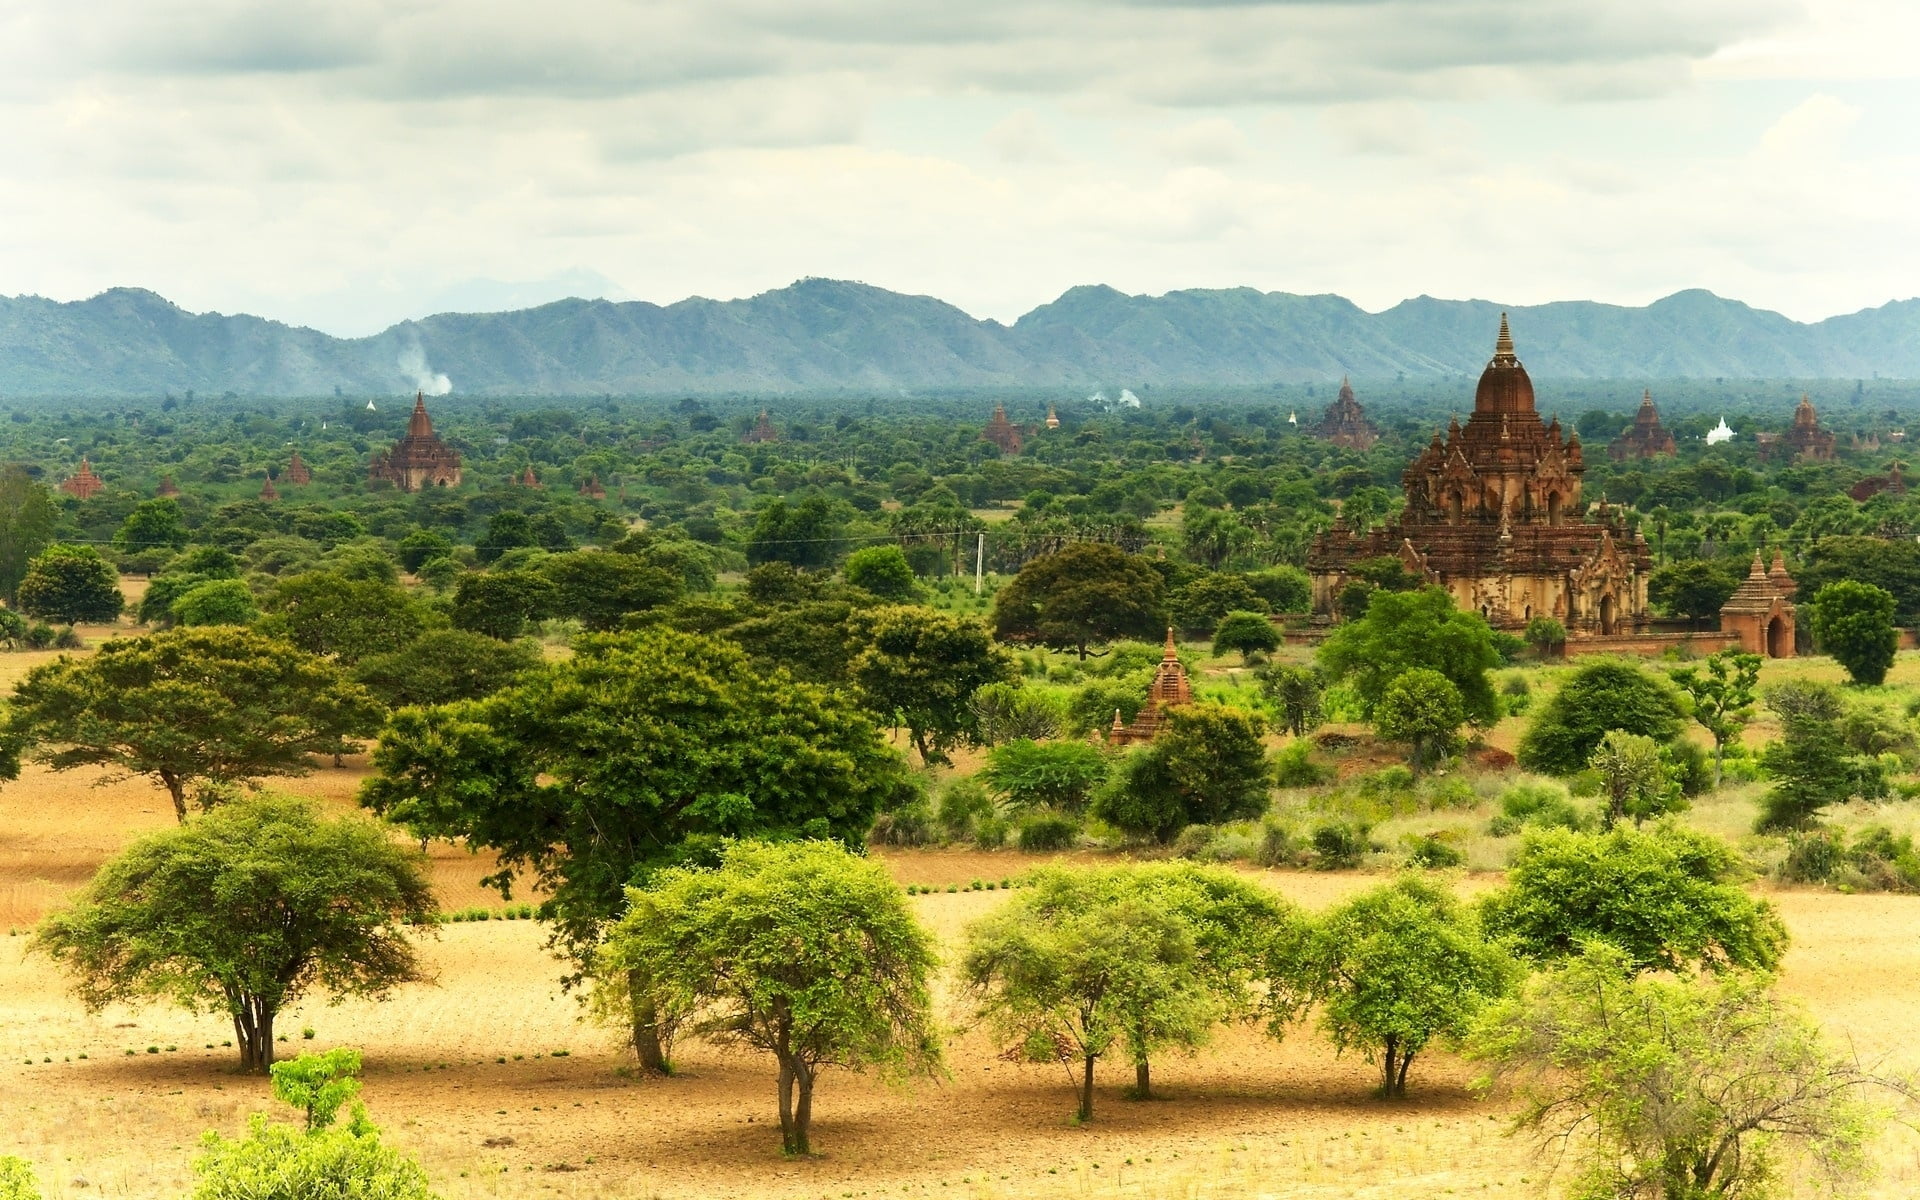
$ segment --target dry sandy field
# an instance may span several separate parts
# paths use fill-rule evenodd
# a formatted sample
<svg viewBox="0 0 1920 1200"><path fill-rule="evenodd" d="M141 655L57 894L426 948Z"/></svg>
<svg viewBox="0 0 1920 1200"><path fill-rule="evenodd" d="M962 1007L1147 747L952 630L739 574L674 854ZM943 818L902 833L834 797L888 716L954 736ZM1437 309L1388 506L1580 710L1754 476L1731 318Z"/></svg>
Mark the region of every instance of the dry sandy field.
<svg viewBox="0 0 1920 1200"><path fill-rule="evenodd" d="M615 1036L583 1022L534 921L449 924L424 946L435 977L379 1003L311 1001L281 1018L286 1052L348 1044L365 1052L367 1104L392 1141L421 1160L445 1197L1287 1197L1523 1196L1539 1193L1553 1162L1506 1135L1503 1105L1472 1096L1469 1069L1440 1052L1415 1063L1409 1100L1392 1104L1371 1097L1371 1068L1302 1028L1281 1044L1248 1030L1227 1031L1199 1055L1155 1063L1163 1100L1134 1104L1120 1096L1132 1073L1120 1063L1103 1070L1092 1124L1073 1125L1071 1086L1060 1070L1005 1062L950 995L940 1001L952 1029L948 1078L897 1089L863 1076L826 1072L816 1100L815 1159L788 1162L779 1153L771 1061L684 1045L675 1079L634 1079ZM235 1075L223 1020L156 1007L85 1014L44 960L24 954L26 929L130 838L172 822L164 792L145 783L34 769L0 789L0 928L14 933L0 949L0 1151L32 1159L51 1198L181 1196L203 1131L241 1132L249 1113L274 1109L263 1080ZM1783 981L1836 1036L1897 1066L1920 1068L1909 1034L1920 1017L1920 898L1773 890L1794 938ZM913 851L886 856L901 882L941 885L1016 875L1036 860L1016 853ZM919 895L910 902L949 948L1004 892ZM433 869L447 907L500 902L476 885L489 863L454 846L433 846ZM1869 1194L1896 1198L1920 1193L1920 1138L1899 1129L1878 1148L1883 1170ZM1382 878L1283 871L1260 877L1299 904L1318 909ZM277 785L349 809L363 761ZM0 690L40 656L20 654L0 662ZM1494 877L1471 876L1461 887L1483 889Z"/></svg>

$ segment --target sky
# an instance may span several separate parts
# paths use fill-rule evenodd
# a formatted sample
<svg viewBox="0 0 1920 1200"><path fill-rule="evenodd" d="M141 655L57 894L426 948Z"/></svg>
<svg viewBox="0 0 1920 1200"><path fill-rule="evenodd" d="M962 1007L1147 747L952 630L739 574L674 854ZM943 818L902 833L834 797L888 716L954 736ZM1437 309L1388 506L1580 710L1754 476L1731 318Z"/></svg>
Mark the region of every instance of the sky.
<svg viewBox="0 0 1920 1200"><path fill-rule="evenodd" d="M0 292L77 300L114 286L147 287L194 311L245 311L352 336L436 311L514 308L573 294L648 301L749 296L811 275L843 278L947 300L975 315L1009 321L1077 284L1104 283L1137 294L1207 286L1343 295L1374 311L1419 294L1523 304L1575 298L1637 305L1695 286L1808 321L1920 294L1920 0L540 0L10 0L0 8Z"/></svg>

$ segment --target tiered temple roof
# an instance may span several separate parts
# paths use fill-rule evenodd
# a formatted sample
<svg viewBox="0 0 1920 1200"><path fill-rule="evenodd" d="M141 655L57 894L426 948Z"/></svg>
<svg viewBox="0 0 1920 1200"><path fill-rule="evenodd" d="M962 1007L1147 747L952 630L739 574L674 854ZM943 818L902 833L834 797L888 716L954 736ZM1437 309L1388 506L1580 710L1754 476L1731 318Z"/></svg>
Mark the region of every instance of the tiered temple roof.
<svg viewBox="0 0 1920 1200"><path fill-rule="evenodd" d="M1835 438L1832 433L1820 428L1816 411L1808 395L1803 394L1794 414L1790 428L1783 434L1764 438L1760 441L1759 456L1762 461L1768 461L1777 456L1784 457L1789 461L1812 460L1816 461L1829 460L1834 457Z"/></svg>
<svg viewBox="0 0 1920 1200"><path fill-rule="evenodd" d="M530 464L515 481L517 486L538 490L543 489L543 484L542 486Z"/></svg>
<svg viewBox="0 0 1920 1200"><path fill-rule="evenodd" d="M605 499L607 495L605 488L598 482L597 475L590 474L589 478L578 487L579 494L595 499Z"/></svg>
<svg viewBox="0 0 1920 1200"><path fill-rule="evenodd" d="M1676 454L1676 445L1672 434L1661 425L1650 391L1646 388L1634 422L1608 446L1609 457L1616 462L1635 458L1642 459Z"/></svg>
<svg viewBox="0 0 1920 1200"><path fill-rule="evenodd" d="M169 474L164 476L156 490L155 496L163 499L181 496L181 491L174 481L173 477Z"/></svg>
<svg viewBox="0 0 1920 1200"><path fill-rule="evenodd" d="M1119 746L1149 741L1165 727L1167 710L1193 703L1191 684L1185 669L1178 658L1173 629L1167 631L1162 660L1149 687L1147 701L1131 724L1123 723L1117 709L1109 735L1110 743Z"/></svg>
<svg viewBox="0 0 1920 1200"><path fill-rule="evenodd" d="M993 415L981 434L983 439L997 446L1004 453L1011 454L1018 453L1022 444L1022 436L1018 428L1010 423L1005 412L1003 403L995 406Z"/></svg>
<svg viewBox="0 0 1920 1200"><path fill-rule="evenodd" d="M389 451L375 455L370 465L370 482L389 482L401 491L414 492L426 487L459 485L461 478L460 455L443 442L434 431L425 407L423 393L417 393L407 432Z"/></svg>
<svg viewBox="0 0 1920 1200"><path fill-rule="evenodd" d="M1317 435L1335 445L1365 451L1378 441L1378 433L1364 415L1364 410L1357 400L1349 380L1344 376L1336 399L1329 407L1315 430Z"/></svg>
<svg viewBox="0 0 1920 1200"><path fill-rule="evenodd" d="M1307 566L1315 578L1315 610L1329 617L1357 562L1395 555L1414 573L1446 588L1460 606L1478 611L1496 626L1518 629L1537 616L1553 616L1572 632L1612 634L1644 620L1650 558L1645 541L1603 502L1589 521L1580 497L1585 458L1577 434L1563 435L1557 419L1544 424L1536 411L1533 384L1517 356L1504 314L1494 352L1478 383L1473 413L1463 427L1455 417L1444 438L1438 433L1402 475L1406 506L1398 522L1371 530L1350 530L1341 522L1313 542Z"/></svg>
<svg viewBox="0 0 1920 1200"><path fill-rule="evenodd" d="M61 490L81 500L86 500L104 490L104 482L92 469L88 457L83 455L82 463L75 473L62 482L59 486Z"/></svg>
<svg viewBox="0 0 1920 1200"><path fill-rule="evenodd" d="M773 442L778 440L779 435L770 422L768 410L762 408L755 423L741 438L741 442L751 444Z"/></svg>
<svg viewBox="0 0 1920 1200"><path fill-rule="evenodd" d="M272 474L268 472L264 481L258 499L264 502L270 502L278 500L280 495L274 484Z"/></svg>
<svg viewBox="0 0 1920 1200"><path fill-rule="evenodd" d="M284 477L288 484L294 486L304 486L311 483L311 473L309 467L304 462L296 448L292 455Z"/></svg>
<svg viewBox="0 0 1920 1200"><path fill-rule="evenodd" d="M1791 602L1798 585L1786 570L1783 557L1776 552L1770 571L1764 564L1761 554L1756 552L1747 577L1720 610L1721 631L1736 634L1744 651L1770 657L1791 657L1794 653L1796 609Z"/></svg>

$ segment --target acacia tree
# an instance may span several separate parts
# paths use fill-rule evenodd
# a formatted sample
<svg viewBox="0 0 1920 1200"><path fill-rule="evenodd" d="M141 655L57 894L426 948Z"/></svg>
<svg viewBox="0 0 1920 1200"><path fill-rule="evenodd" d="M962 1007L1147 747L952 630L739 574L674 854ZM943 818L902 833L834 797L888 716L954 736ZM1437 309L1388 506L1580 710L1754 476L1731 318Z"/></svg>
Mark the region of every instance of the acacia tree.
<svg viewBox="0 0 1920 1200"><path fill-rule="evenodd" d="M1766 975L1738 973L1709 981L1633 975L1621 951L1601 943L1558 969L1534 976L1519 994L1489 1010L1474 1035L1468 1053L1491 1067L1478 1088L1512 1087L1523 1105L1516 1128L1536 1132L1543 1151L1572 1155L1579 1173L1569 1193L1586 1196L1730 1197L1757 1195L1776 1179L1841 1187L1865 1171L1867 1145L1886 1113L1872 1094L1890 1086L1852 1057L1833 1053L1805 1013L1774 995Z"/></svg>
<svg viewBox="0 0 1920 1200"><path fill-rule="evenodd" d="M1077 543L1027 563L995 597L995 635L1005 641L1036 643L1060 650L1073 650L1084 662L1091 646L1123 638L1152 639L1166 627L1165 586L1160 575L1146 560L1107 543Z"/></svg>
<svg viewBox="0 0 1920 1200"><path fill-rule="evenodd" d="M1138 1063L1157 1048L1198 1045L1221 1013L1198 966L1198 950L1189 923L1122 879L1121 870L1046 868L1034 873L1027 888L969 930L960 974L977 1002L979 1016L1029 1061L1061 1063L1071 1079L1079 1067L1077 1119L1093 1118L1095 1064L1118 1045L1130 1050Z"/></svg>
<svg viewBox="0 0 1920 1200"><path fill-rule="evenodd" d="M630 893L629 911L610 932L603 970L646 978L661 1009L689 1019L694 1032L724 1044L771 1052L778 1064L778 1106L784 1152L808 1155L814 1086L821 1067L880 1068L890 1074L936 1074L942 1057L930 1009L929 979L936 962L933 940L914 920L901 890L882 866L825 841L776 844L733 842L721 850L717 866L709 870L670 869Z"/></svg>
<svg viewBox="0 0 1920 1200"><path fill-rule="evenodd" d="M868 645L853 663L852 675L869 707L905 727L923 762L946 762L948 750L964 737L978 733L977 717L969 701L980 687L1013 680L1015 674L1010 654L996 646L984 626L971 619L921 606L900 605L881 608L872 615Z"/></svg>
<svg viewBox="0 0 1920 1200"><path fill-rule="evenodd" d="M284 642L235 626L206 626L110 640L88 659L62 658L35 668L17 688L0 728L0 777L17 780L23 753L58 770L97 765L112 769L100 782L145 775L166 786L179 822L186 823L189 789L202 784L201 804L218 803L225 785L251 784L266 776L308 774L311 756L341 754L356 748L352 739L376 732L382 715L379 702L335 667Z"/></svg>
<svg viewBox="0 0 1920 1200"><path fill-rule="evenodd" d="M1518 761L1530 770L1564 776L1584 770L1608 730L1618 730L1649 737L1661 744L1671 741L1681 730L1686 709L1677 689L1664 677L1625 659L1598 659L1575 668L1554 695L1536 712L1518 746Z"/></svg>
<svg viewBox="0 0 1920 1200"><path fill-rule="evenodd" d="M1850 745L1841 724L1849 717L1848 707L1836 687L1819 681L1791 680L1766 690L1765 701L1780 719L1782 737L1765 748L1761 761L1775 785L1762 797L1758 832L1777 832L1805 827L1815 822L1826 807L1856 798L1875 799L1887 793L1887 779L1878 761Z"/></svg>
<svg viewBox="0 0 1920 1200"><path fill-rule="evenodd" d="M1108 753L1094 743L1078 740L1039 742L1023 738L1009 741L991 750L978 776L981 782L1004 797L1009 806L1020 811L1043 808L1076 814L1085 809L1090 795L1106 778L1111 765Z"/></svg>
<svg viewBox="0 0 1920 1200"><path fill-rule="evenodd" d="M281 580L264 600L265 615L258 624L263 632L279 636L311 654L331 658L349 667L367 657L399 650L415 641L426 628L426 615L416 601L397 585L376 580L356 579L330 571L314 571Z"/></svg>
<svg viewBox="0 0 1920 1200"><path fill-rule="evenodd" d="M1411 1061L1435 1040L1456 1041L1465 1036L1483 1006L1510 990L1517 970L1505 950L1484 936L1474 913L1441 887L1410 875L1342 904L1317 922L1297 951L1280 956L1277 977L1292 984L1276 988L1273 1006L1276 1030L1314 1004L1322 1006L1322 1026L1340 1052L1356 1047L1381 1068L1381 1094L1403 1096Z"/></svg>
<svg viewBox="0 0 1920 1200"><path fill-rule="evenodd" d="M338 997L382 995L421 974L403 924L430 926L437 906L420 857L394 841L385 827L365 819L323 820L306 800L264 796L232 803L183 827L144 838L103 867L72 905L47 918L31 944L70 972L79 998L94 1013L111 1003L161 999L193 1011L224 1011L232 1021L243 1071L264 1073L273 1062L275 1016L316 987Z"/></svg>
<svg viewBox="0 0 1920 1200"><path fill-rule="evenodd" d="M1529 834L1515 855L1504 887L1481 900L1482 920L1489 934L1504 940L1524 957L1538 961L1562 959L1599 940L1617 948L1633 970L1775 969L1789 942L1786 929L1771 904L1752 898L1738 883L1740 867L1731 847L1707 835L1669 825L1641 831L1622 826L1602 835L1549 829Z"/></svg>
<svg viewBox="0 0 1920 1200"><path fill-rule="evenodd" d="M780 670L762 674L731 644L662 628L632 634L583 636L570 659L542 665L486 699L398 711L383 733L360 801L422 835L464 839L497 852L501 869L485 881L508 897L517 878L527 874L548 897L556 948L576 963L575 983L592 967L602 933L626 908L626 886L644 884L652 871L703 859L722 838L818 838L860 846L878 812L905 787L903 759L884 744L870 717L838 693L796 682ZM645 1070L664 1071L667 1065L648 985L638 978L630 986L632 1042Z"/></svg>
<svg viewBox="0 0 1920 1200"><path fill-rule="evenodd" d="M1412 750L1411 763L1415 773L1445 760L1458 743L1458 730L1467 718L1460 693L1449 679L1436 670L1417 668L1403 673L1389 685L1372 713L1376 732L1387 741L1408 743Z"/></svg>
<svg viewBox="0 0 1920 1200"><path fill-rule="evenodd" d="M1322 700L1324 692L1324 684L1318 671L1312 667L1272 663L1257 669L1255 676L1262 692L1278 711L1281 725L1294 737L1299 737L1319 726L1323 720Z"/></svg>
<svg viewBox="0 0 1920 1200"><path fill-rule="evenodd" d="M1612 829L1618 822L1630 818L1637 827L1648 817L1681 810L1685 805L1685 799L1662 758L1659 744L1648 737L1619 730L1609 730L1595 750L1589 764L1600 777L1608 801L1602 824L1604 829Z"/></svg>
<svg viewBox="0 0 1920 1200"><path fill-rule="evenodd" d="M1318 650L1319 663L1331 680L1351 679L1369 720L1391 683L1407 671L1423 667L1439 672L1458 690L1469 721L1478 726L1489 726L1499 717L1499 707L1488 672L1500 664L1488 625L1478 614L1458 610L1446 592L1436 586L1410 591L1381 591L1373 596L1364 616L1336 627Z"/></svg>
<svg viewBox="0 0 1920 1200"><path fill-rule="evenodd" d="M1714 788L1722 784L1725 746L1740 734L1752 717L1757 698L1757 683L1762 660L1758 655L1731 649L1715 653L1706 660L1704 676L1696 666L1669 671L1670 678L1692 701L1694 719L1714 738Z"/></svg>
<svg viewBox="0 0 1920 1200"><path fill-rule="evenodd" d="M1875 585L1854 580L1840 580L1821 587L1808 606L1811 629L1820 645L1844 667L1855 684L1880 685L1894 661L1899 635L1894 627L1895 599L1891 593Z"/></svg>
<svg viewBox="0 0 1920 1200"><path fill-rule="evenodd" d="M16 603L18 587L27 574L29 563L51 544L59 514L48 488L33 477L20 464L10 464L0 470L0 597L9 605Z"/></svg>
<svg viewBox="0 0 1920 1200"><path fill-rule="evenodd" d="M1149 744L1124 757L1107 785L1094 797L1093 814L1127 833L1165 842L1189 824L1215 824L1258 817L1267 806L1272 769L1263 741L1264 720L1256 713L1219 704L1199 703L1169 709L1166 728Z"/></svg>
<svg viewBox="0 0 1920 1200"><path fill-rule="evenodd" d="M18 605L24 613L67 626L81 621L112 622L124 607L117 574L111 563L90 546L53 545L33 558L17 588Z"/></svg>

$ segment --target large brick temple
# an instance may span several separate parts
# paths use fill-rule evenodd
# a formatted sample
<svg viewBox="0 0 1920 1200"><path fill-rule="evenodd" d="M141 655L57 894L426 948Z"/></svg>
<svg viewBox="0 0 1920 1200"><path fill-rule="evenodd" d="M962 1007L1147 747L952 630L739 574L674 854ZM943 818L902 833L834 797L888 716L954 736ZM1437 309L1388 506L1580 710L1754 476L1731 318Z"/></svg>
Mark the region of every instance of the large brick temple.
<svg viewBox="0 0 1920 1200"><path fill-rule="evenodd" d="M423 393L417 393L407 433L388 450L373 456L369 471L370 482L388 482L402 492L416 492L428 487L457 487L463 478L459 453L445 444L435 432L425 407Z"/></svg>
<svg viewBox="0 0 1920 1200"><path fill-rule="evenodd" d="M1340 521L1314 541L1308 557L1316 612L1329 616L1356 563L1389 555L1398 557L1409 571L1447 589L1461 607L1479 611L1495 627L1519 631L1535 616L1553 616L1574 636L1615 635L1643 627L1647 614L1647 577L1652 562L1644 538L1627 528L1620 514L1602 502L1590 516L1581 502L1583 454L1577 433L1563 437L1558 421L1543 423L1536 410L1533 385L1518 357L1503 314L1495 350L1478 383L1473 412L1464 427L1455 418L1443 441L1439 433L1402 474L1406 505L1398 522L1368 530L1349 529Z"/></svg>

